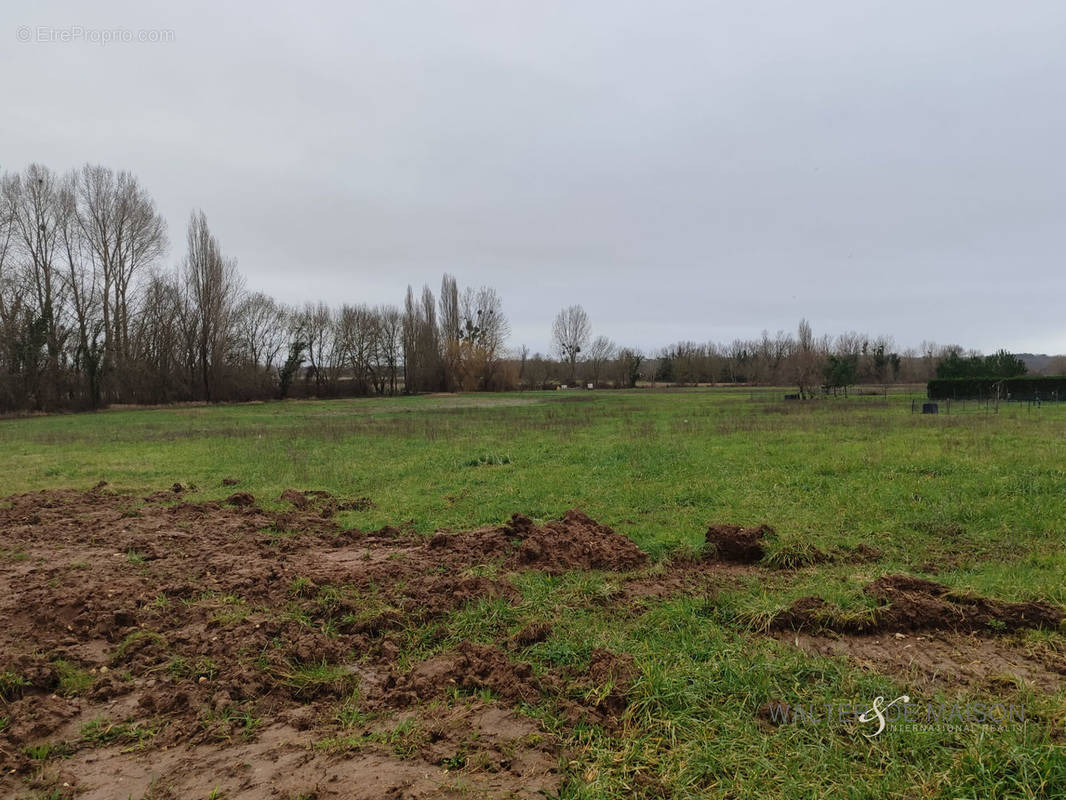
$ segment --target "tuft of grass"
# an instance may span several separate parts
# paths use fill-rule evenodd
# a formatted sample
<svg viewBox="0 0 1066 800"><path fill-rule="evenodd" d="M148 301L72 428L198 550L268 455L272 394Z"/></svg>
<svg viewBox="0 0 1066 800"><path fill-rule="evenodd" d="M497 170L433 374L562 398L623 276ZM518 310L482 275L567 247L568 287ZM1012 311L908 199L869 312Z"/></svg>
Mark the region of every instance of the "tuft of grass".
<svg viewBox="0 0 1066 800"><path fill-rule="evenodd" d="M360 734L325 738L315 743L314 748L333 753L348 753L360 751L370 746L384 746L390 748L394 754L403 759L411 758L430 741L430 735L412 718L406 718L390 728L382 731L366 731Z"/></svg>
<svg viewBox="0 0 1066 800"><path fill-rule="evenodd" d="M112 657L112 663L117 664L123 661L129 653L155 645L165 649L168 644L165 636L155 631L140 629L130 632L117 646Z"/></svg>
<svg viewBox="0 0 1066 800"><path fill-rule="evenodd" d="M336 720L343 728L348 729L365 725L371 717L361 709L361 695L358 689L350 692L338 705L336 715Z"/></svg>
<svg viewBox="0 0 1066 800"><path fill-rule="evenodd" d="M788 537L777 535L764 539L764 555L760 563L768 567L780 569L795 569L820 563L827 560L827 556L808 539L795 536Z"/></svg>
<svg viewBox="0 0 1066 800"><path fill-rule="evenodd" d="M99 718L85 723L81 728L79 733L81 741L87 744L95 745L119 744L128 746L123 752L128 752L145 747L159 732L162 726L160 722L141 722L129 721L117 722Z"/></svg>
<svg viewBox="0 0 1066 800"><path fill-rule="evenodd" d="M74 797L71 793L60 788L55 788L43 793L34 794L32 800L70 800Z"/></svg>
<svg viewBox="0 0 1066 800"><path fill-rule="evenodd" d="M21 694L23 689L29 685L29 681L23 676L13 671L3 669L0 673L0 700L7 701L15 698Z"/></svg>
<svg viewBox="0 0 1066 800"><path fill-rule="evenodd" d="M176 656L165 665L166 673L175 678L185 680L197 680L202 677L211 680L218 676L219 669L215 662L208 656L202 656L193 662L181 656Z"/></svg>
<svg viewBox="0 0 1066 800"><path fill-rule="evenodd" d="M61 659L54 662L58 677L57 693L64 696L74 696L84 693L92 686L94 678L91 672L68 661Z"/></svg>
<svg viewBox="0 0 1066 800"><path fill-rule="evenodd" d="M32 745L25 746L20 750L27 758L41 762L53 759L60 759L69 757L73 753L73 749L68 743L62 742L43 742Z"/></svg>
<svg viewBox="0 0 1066 800"><path fill-rule="evenodd" d="M291 664L286 667L273 669L275 680L290 690L294 697L301 699L309 699L325 694L339 695L348 693L357 688L358 680L354 673L347 667L322 661L313 663L299 664Z"/></svg>
<svg viewBox="0 0 1066 800"><path fill-rule="evenodd" d="M226 625L235 625L247 619L251 610L246 600L238 595L230 594L225 595L206 593L196 603L211 611L211 621Z"/></svg>
<svg viewBox="0 0 1066 800"><path fill-rule="evenodd" d="M706 543L677 542L664 553L661 563L671 566L699 563L707 557L708 551Z"/></svg>
<svg viewBox="0 0 1066 800"><path fill-rule="evenodd" d="M233 706L229 706L219 711L206 710L201 714L199 722L202 729L212 738L217 741L230 741L236 736L245 741L250 741L254 740L263 724L263 720L253 715L250 711L237 708Z"/></svg>

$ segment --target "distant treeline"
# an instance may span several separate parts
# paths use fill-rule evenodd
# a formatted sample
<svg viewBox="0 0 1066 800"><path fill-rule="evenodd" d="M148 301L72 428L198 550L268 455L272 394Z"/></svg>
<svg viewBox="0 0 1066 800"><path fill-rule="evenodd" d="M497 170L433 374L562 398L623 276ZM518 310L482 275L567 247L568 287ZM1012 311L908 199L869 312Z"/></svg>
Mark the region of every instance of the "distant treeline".
<svg viewBox="0 0 1066 800"><path fill-rule="evenodd" d="M36 164L22 171L0 175L0 411L95 408L116 403L152 404L185 401L232 401L300 396L331 396L553 387L560 384L629 387L649 381L672 384L727 383L794 384L804 396L845 390L855 383L925 382L944 364L968 363L977 355L931 344L898 353L891 340L853 333L816 338L805 320L794 335L783 332L725 344L681 342L653 353L617 345L604 335L593 337L590 320L581 305L568 305L553 318L551 354L532 353L525 346L508 347L510 330L500 295L491 287L460 289L454 277L444 275L439 292L408 288L402 306L357 304L292 306L246 288L234 260L225 256L202 211L192 213L187 227L184 256L176 267L163 266L169 247L166 225L152 198L133 174L90 165L63 175Z"/></svg>

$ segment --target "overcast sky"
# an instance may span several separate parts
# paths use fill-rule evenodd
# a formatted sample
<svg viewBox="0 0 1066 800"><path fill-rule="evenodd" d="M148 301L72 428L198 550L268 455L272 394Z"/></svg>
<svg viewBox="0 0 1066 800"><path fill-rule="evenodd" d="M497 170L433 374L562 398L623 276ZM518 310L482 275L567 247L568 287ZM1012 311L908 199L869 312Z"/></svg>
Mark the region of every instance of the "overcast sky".
<svg viewBox="0 0 1066 800"><path fill-rule="evenodd" d="M1060 0L924 2L621 2L617 0L385 0L337 3L69 3L10 0L0 7L0 169L17 170L36 160L61 171L91 161L135 172L160 204L170 230L169 265L180 262L189 211L202 207L227 254L236 258L249 286L287 301L400 302L407 283L437 287L445 270L465 285L491 284L501 292L517 343L547 349L552 316L562 305L579 302L588 310L595 330L623 343L653 348L678 340L725 340L793 328L806 315L818 333L851 330L892 335L902 347L929 339L981 348L1066 353L1066 97L1066 4ZM96 43L106 29L173 40L159 43Z"/></svg>

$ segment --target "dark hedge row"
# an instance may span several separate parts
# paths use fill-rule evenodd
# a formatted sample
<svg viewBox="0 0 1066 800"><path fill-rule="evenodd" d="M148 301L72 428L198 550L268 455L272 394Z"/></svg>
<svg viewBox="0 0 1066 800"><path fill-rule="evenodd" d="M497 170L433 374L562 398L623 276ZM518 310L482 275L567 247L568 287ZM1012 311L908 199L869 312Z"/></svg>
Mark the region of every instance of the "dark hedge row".
<svg viewBox="0 0 1066 800"><path fill-rule="evenodd" d="M930 400L961 399L979 399L995 397L998 389L1002 399L1038 398L1048 400L1066 398L1066 376L1043 377L1039 376L1025 376L1004 379L988 378L964 378L934 379L928 382L927 393Z"/></svg>

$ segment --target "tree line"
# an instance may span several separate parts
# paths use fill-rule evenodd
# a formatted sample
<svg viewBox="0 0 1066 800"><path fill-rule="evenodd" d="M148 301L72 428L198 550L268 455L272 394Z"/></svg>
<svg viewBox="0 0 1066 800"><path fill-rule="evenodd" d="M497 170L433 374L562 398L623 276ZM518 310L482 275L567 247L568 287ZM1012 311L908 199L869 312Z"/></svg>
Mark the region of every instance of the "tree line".
<svg viewBox="0 0 1066 800"><path fill-rule="evenodd" d="M0 175L0 411L96 408L112 404L158 404L185 401L235 401L272 398L543 388L560 384L631 387L642 381L688 384L717 382L794 383L804 395L864 382L925 381L943 359L964 357L961 348L924 345L921 351L896 352L891 341L854 334L816 338L804 320L795 333L725 344L680 342L650 355L593 334L590 318L580 305L563 307L552 323L552 353L531 355L524 345L509 351L510 328L499 293L492 287L460 287L454 277L444 274L439 290L408 288L402 304L289 305L247 288L234 259L224 253L202 210L190 214L181 262L168 270L163 262L170 248L166 224L150 194L132 173L90 164L62 175L36 163L19 172Z"/></svg>
<svg viewBox="0 0 1066 800"><path fill-rule="evenodd" d="M92 165L60 175L41 165L32 165L22 172L0 175L0 411L99 407L110 404L153 404L186 401L246 400L299 394L318 395L509 389L516 382L503 350L510 332L498 293L490 287L459 289L455 279L445 274L438 299L427 286L418 297L409 287L403 306L357 304L288 306L265 294L248 290L234 260L225 255L203 212L193 212L187 226L184 257L176 268L167 270L162 263L169 246L166 225L152 197L132 174Z"/></svg>
<svg viewBox="0 0 1066 800"><path fill-rule="evenodd" d="M857 332L816 336L807 320L801 320L795 333L780 331L771 336L766 330L757 339L736 339L728 343L681 342L661 350L654 362L654 378L659 381L687 385L707 383L742 383L795 386L802 398L827 393L847 393L848 387L858 384L924 383L935 376L940 361L963 350L955 345L943 346L924 341L919 349L899 350L890 337L872 337Z"/></svg>

